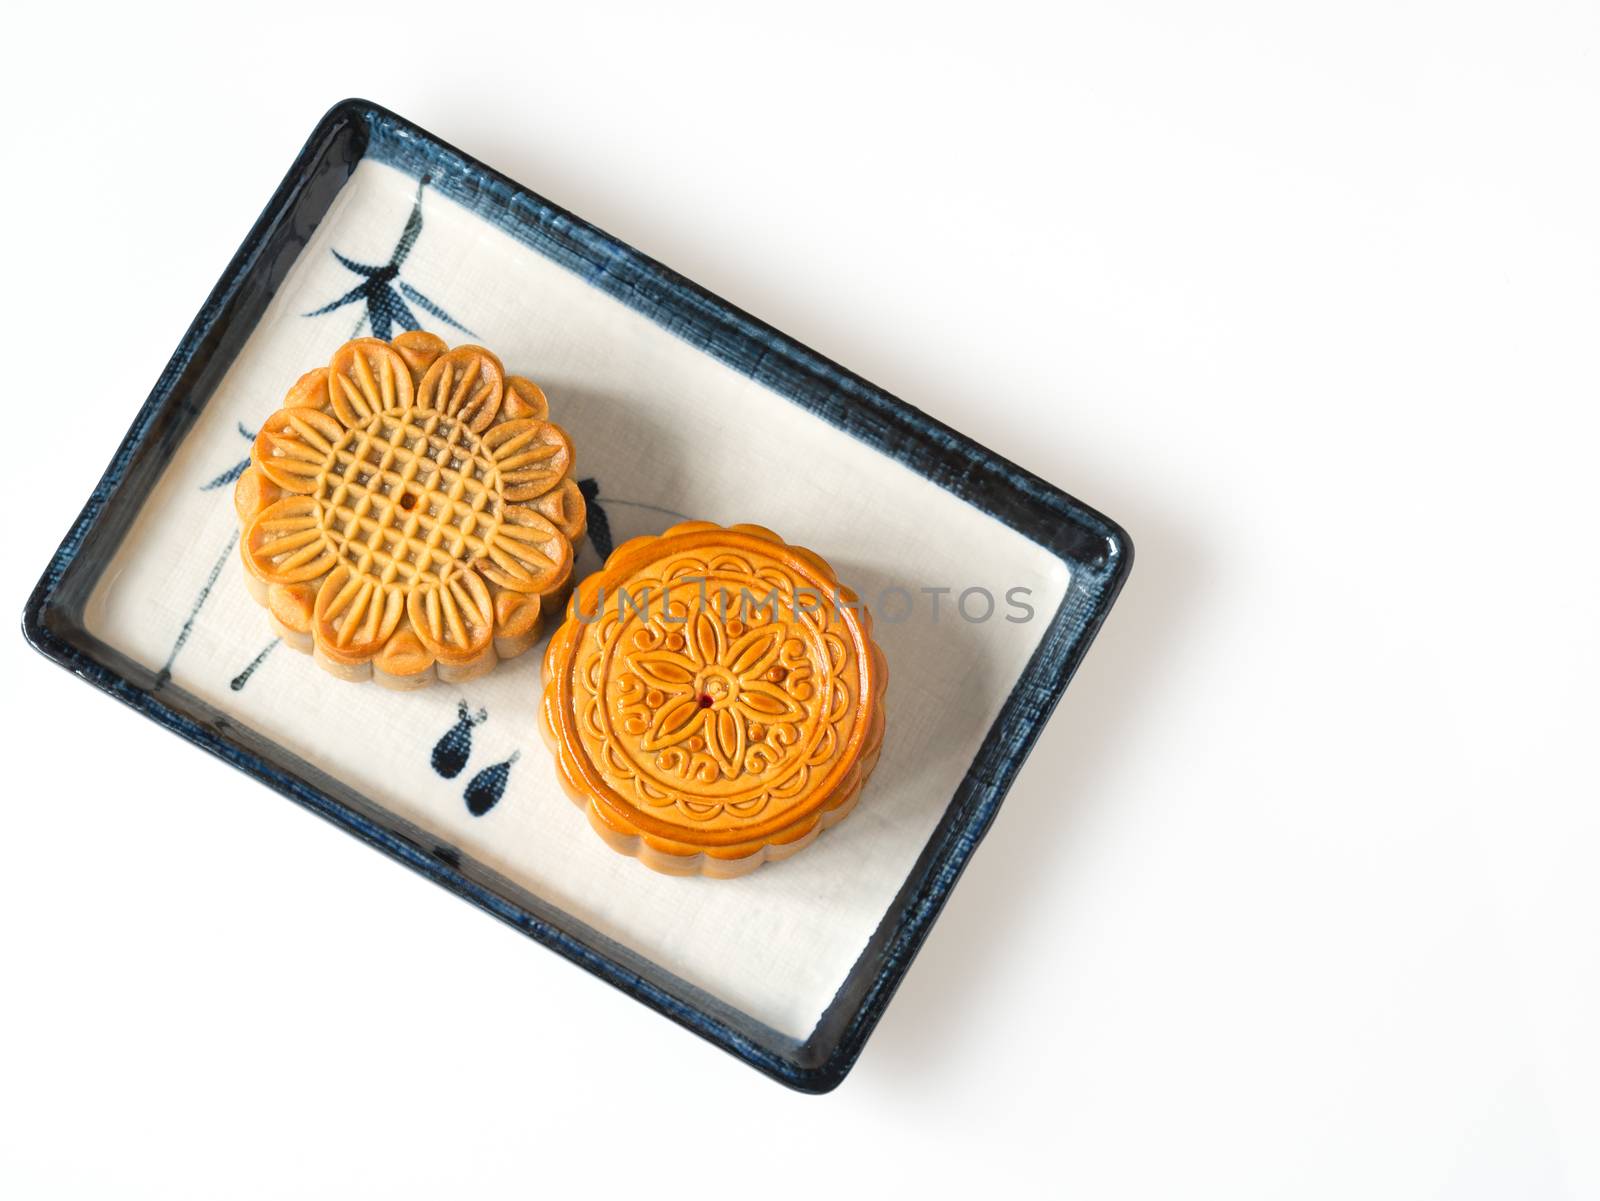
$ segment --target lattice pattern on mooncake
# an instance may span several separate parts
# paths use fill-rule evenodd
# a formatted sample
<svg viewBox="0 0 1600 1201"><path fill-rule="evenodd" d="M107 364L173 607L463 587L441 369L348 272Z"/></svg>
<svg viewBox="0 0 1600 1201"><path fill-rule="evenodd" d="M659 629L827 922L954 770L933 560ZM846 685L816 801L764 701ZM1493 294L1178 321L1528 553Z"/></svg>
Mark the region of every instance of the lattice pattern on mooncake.
<svg viewBox="0 0 1600 1201"><path fill-rule="evenodd" d="M236 501L246 527L241 544L249 579L285 636L339 675L406 687L477 674L532 644L543 608L570 587L574 542L582 536L585 510L571 473L574 454L565 433L548 421L544 394L529 380L506 376L498 360L478 346L449 351L432 335L411 333L390 344L362 338L339 348L328 368L303 376L257 437L251 467L237 485Z"/></svg>

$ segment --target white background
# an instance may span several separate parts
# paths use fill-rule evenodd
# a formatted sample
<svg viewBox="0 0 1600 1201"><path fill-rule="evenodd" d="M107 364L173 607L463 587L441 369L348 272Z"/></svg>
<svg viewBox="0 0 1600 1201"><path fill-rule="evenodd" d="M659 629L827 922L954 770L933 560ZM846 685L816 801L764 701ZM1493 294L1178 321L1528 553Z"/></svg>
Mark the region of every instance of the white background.
<svg viewBox="0 0 1600 1201"><path fill-rule="evenodd" d="M1600 1194L1600 884L1594 463L1600 326L1600 17L1592 4L1070 4L1047 19L995 5L876 14L814 5L581 12L583 6L209 5L186 14L39 5L8 17L3 218L8 431L2 600L14 614L223 266L323 110L352 93L389 106L1116 517L1139 548L1130 585L851 1079L826 1099L792 1095L42 661L14 635L2 641L6 813L0 908L0 1194L18 1197L572 1197L601 1182L669 1197L741 1190L780 1198L867 1189L1102 1197L1590 1197Z"/></svg>

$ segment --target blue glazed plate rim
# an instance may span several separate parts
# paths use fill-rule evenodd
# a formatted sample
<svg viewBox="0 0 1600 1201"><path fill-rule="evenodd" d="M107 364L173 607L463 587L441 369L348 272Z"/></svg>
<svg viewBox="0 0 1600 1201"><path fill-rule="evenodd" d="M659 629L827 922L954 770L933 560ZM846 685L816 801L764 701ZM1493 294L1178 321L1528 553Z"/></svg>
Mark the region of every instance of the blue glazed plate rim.
<svg viewBox="0 0 1600 1201"><path fill-rule="evenodd" d="M23 634L44 656L481 908L786 1085L815 1094L835 1088L851 1069L1121 589L1133 562L1132 544L1122 527L1068 495L382 107L355 98L338 103L323 117L183 338L108 467L32 592L23 615ZM80 623L88 592L157 477L160 460L182 437L281 280L289 262L364 156L419 175L484 218L709 354L994 516L1062 559L1070 571L1069 589L898 897L812 1034L802 1041L785 1036L675 976L403 821L92 637Z"/></svg>

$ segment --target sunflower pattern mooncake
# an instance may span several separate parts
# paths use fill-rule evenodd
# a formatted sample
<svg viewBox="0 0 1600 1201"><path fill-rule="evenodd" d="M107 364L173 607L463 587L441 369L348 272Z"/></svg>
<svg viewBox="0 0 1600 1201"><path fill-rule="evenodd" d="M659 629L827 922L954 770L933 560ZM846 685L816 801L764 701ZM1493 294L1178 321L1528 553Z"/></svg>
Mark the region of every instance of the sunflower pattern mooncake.
<svg viewBox="0 0 1600 1201"><path fill-rule="evenodd" d="M571 587L575 547L585 532L585 505L573 476L573 448L564 430L549 421L545 395L531 380L506 375L500 360L480 346L449 347L434 335L414 330L387 342L366 337L342 345L327 366L305 374L261 428L235 492L246 580L283 638L338 677L406 688L473 679L533 645L544 613L559 607Z"/></svg>
<svg viewBox="0 0 1600 1201"><path fill-rule="evenodd" d="M544 659L544 732L555 753L561 781L607 843L665 873L734 876L792 854L849 813L877 760L883 739L887 669L865 608L821 557L758 526L689 522L619 545L602 569L579 584Z"/></svg>

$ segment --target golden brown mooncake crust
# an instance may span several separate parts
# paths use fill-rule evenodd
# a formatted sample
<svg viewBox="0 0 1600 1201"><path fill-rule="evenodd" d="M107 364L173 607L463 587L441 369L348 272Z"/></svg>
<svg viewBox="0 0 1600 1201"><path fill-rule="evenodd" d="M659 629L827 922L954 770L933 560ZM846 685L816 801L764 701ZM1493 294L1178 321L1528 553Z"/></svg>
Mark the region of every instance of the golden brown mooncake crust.
<svg viewBox="0 0 1600 1201"><path fill-rule="evenodd" d="M338 348L328 366L308 372L290 388L281 408L263 423L235 492L247 584L285 640L341 678L407 688L472 679L533 646L544 615L557 609L571 589L575 551L585 532L586 509L573 475L573 448L564 430L549 421L544 393L530 380L507 375L498 357L480 346L450 347L433 334L413 330L389 342L361 337Z"/></svg>
<svg viewBox="0 0 1600 1201"><path fill-rule="evenodd" d="M543 730L556 756L563 785L607 843L664 873L734 876L795 853L850 812L879 756L885 727L886 661L871 635L871 616L821 557L759 526L690 522L618 546L603 568L580 583L544 657Z"/></svg>

